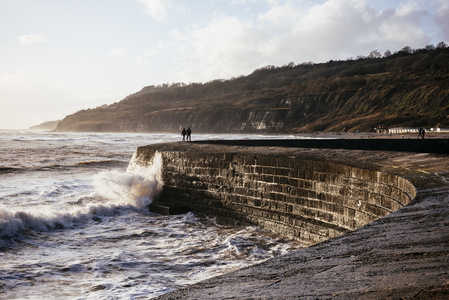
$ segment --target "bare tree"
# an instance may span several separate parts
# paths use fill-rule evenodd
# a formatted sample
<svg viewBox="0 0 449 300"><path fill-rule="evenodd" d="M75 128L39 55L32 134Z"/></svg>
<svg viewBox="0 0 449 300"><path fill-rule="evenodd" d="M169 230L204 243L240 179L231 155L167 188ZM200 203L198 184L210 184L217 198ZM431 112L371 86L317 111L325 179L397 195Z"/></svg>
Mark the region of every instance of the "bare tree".
<svg viewBox="0 0 449 300"><path fill-rule="evenodd" d="M374 50L370 52L368 56L368 58L380 58L381 56L380 52L376 50Z"/></svg>
<svg viewBox="0 0 449 300"><path fill-rule="evenodd" d="M439 42L436 47L438 49L444 49L448 47L448 45L443 41L441 42Z"/></svg>
<svg viewBox="0 0 449 300"><path fill-rule="evenodd" d="M402 52L403 52L407 54L412 54L413 52L412 48L410 46L406 46L399 51Z"/></svg>
<svg viewBox="0 0 449 300"><path fill-rule="evenodd" d="M425 50L430 51L435 50L435 46L432 44L428 45L425 46Z"/></svg>

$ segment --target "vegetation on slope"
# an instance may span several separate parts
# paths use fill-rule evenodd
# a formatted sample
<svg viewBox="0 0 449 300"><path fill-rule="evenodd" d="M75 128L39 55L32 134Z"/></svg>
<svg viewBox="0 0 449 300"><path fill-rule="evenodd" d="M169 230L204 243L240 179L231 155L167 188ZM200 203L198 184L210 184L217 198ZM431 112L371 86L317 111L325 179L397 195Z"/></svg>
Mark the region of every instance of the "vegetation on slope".
<svg viewBox="0 0 449 300"><path fill-rule="evenodd" d="M312 131L371 131L378 123L388 127L405 126L432 126L449 127L449 49L445 43L441 43L436 47L431 46L414 50L407 46L397 53L381 55L374 50L369 57L360 57L355 60L335 61L319 64L308 63L297 65L291 63L282 67L269 66L256 70L252 74L228 80L216 80L206 83L176 84L157 86L149 86L117 103L80 111L67 117L58 124L57 131L117 131L178 132L180 127L192 126L195 132L241 132L286 133Z"/></svg>

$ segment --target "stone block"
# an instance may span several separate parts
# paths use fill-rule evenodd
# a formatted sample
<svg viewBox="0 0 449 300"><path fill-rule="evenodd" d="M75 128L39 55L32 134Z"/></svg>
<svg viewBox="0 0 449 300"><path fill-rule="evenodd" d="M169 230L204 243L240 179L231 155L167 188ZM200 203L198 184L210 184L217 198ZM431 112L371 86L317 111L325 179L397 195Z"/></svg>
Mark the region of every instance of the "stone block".
<svg viewBox="0 0 449 300"><path fill-rule="evenodd" d="M276 160L276 165L278 168L282 168L289 169L291 164L291 159L284 157L278 157Z"/></svg>

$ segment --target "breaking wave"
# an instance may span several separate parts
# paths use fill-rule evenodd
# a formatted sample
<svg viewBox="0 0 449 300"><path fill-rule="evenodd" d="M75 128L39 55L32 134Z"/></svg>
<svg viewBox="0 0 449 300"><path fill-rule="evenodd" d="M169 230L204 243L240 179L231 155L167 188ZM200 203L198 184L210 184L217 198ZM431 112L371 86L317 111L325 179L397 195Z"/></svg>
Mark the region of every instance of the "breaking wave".
<svg viewBox="0 0 449 300"><path fill-rule="evenodd" d="M146 167L138 166L135 162L135 155L132 159L126 172L115 171L105 171L96 175L94 179L94 183L97 193L113 202L128 203L140 209L145 209L159 195L162 190L163 184L161 172L162 166L162 156L160 153L156 153L151 164Z"/></svg>
<svg viewBox="0 0 449 300"><path fill-rule="evenodd" d="M119 215L130 211L139 212L147 211L153 199L159 196L163 186L161 172L162 162L162 158L160 154L156 154L151 165L147 167L142 167L128 168L127 172L121 171L104 171L99 173L94 176L93 181L95 192L94 196L80 198L75 204L83 207L69 207L66 209L62 208L58 210L46 208L32 208L17 210L0 206L0 238L10 238L15 236L22 232L33 231L44 232L59 229L75 228L81 226L89 221L96 220L100 217Z"/></svg>

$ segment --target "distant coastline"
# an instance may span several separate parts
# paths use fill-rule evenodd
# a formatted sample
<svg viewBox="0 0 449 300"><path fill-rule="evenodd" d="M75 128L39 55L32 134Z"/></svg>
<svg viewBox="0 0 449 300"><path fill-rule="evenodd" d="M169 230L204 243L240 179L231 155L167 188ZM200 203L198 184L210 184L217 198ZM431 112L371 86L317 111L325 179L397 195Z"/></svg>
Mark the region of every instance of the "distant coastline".
<svg viewBox="0 0 449 300"><path fill-rule="evenodd" d="M33 126L32 126L28 129L32 129L45 130L52 131L56 129L57 127L57 126L61 120L56 120L54 121L47 121L43 123Z"/></svg>

